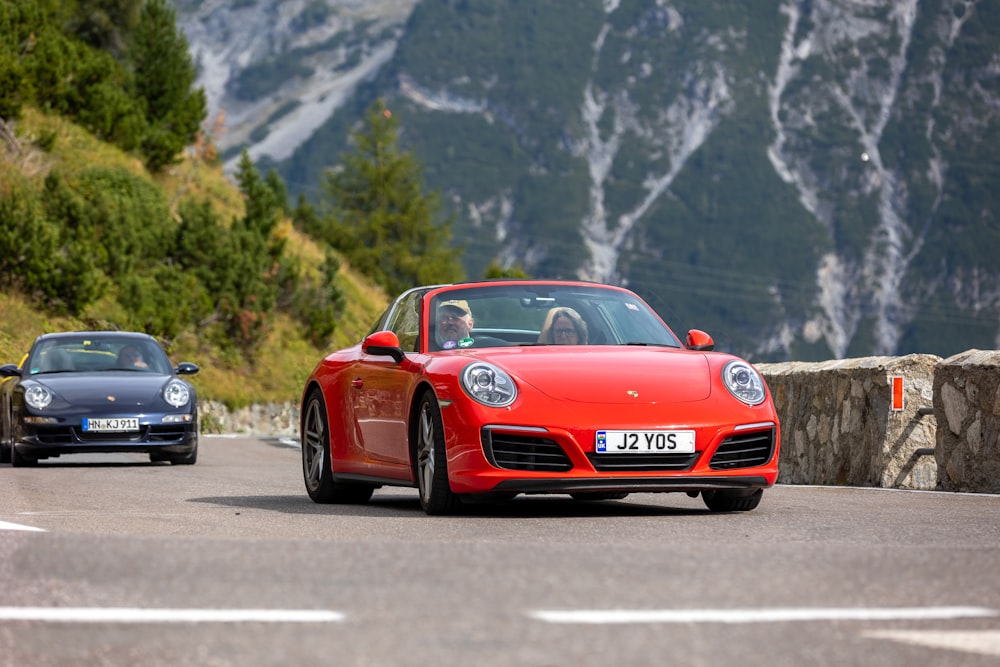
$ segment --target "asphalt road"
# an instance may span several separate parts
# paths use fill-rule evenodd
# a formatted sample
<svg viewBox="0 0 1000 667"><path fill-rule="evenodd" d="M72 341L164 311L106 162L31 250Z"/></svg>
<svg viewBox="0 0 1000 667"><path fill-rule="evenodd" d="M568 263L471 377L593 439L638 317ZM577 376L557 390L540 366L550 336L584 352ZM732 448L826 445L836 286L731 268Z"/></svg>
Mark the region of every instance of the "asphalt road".
<svg viewBox="0 0 1000 667"><path fill-rule="evenodd" d="M203 665L207 666L388 665L527 666L726 665L1000 665L1000 497L862 489L779 486L766 492L758 510L717 516L686 495L638 494L618 502L580 503L561 496L520 498L500 508L478 507L459 517L426 517L412 489L381 489L367 506L319 506L309 500L302 485L298 450L272 440L205 437L197 466L154 465L136 455L73 456L25 469L0 466L0 666Z"/></svg>

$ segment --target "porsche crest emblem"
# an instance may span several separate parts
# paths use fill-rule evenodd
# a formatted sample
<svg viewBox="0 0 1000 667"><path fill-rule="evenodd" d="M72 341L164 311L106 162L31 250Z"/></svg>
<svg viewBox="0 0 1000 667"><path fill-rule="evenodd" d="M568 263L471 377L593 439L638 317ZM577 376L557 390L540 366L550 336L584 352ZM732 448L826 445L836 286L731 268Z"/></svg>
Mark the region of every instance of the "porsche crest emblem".
<svg viewBox="0 0 1000 667"><path fill-rule="evenodd" d="M639 396L639 392L635 390L630 390L626 391L627 395L633 398L637 398Z"/></svg>

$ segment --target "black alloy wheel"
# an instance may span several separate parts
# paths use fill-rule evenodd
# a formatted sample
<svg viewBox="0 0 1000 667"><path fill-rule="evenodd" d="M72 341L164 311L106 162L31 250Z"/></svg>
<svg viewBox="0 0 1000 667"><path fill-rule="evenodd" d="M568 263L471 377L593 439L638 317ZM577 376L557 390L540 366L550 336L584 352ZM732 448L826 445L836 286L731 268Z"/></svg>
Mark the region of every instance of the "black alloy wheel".
<svg viewBox="0 0 1000 667"><path fill-rule="evenodd" d="M427 391L420 400L416 430L416 469L420 501L422 507L427 514L432 515L452 514L458 510L461 502L459 496L451 491L448 476L443 427L440 409L435 397L431 391Z"/></svg>
<svg viewBox="0 0 1000 667"><path fill-rule="evenodd" d="M376 486L366 484L335 482L332 469L329 424L324 400L320 390L313 390L309 395L301 420L301 439L303 474L307 493L315 503L363 503L369 501Z"/></svg>

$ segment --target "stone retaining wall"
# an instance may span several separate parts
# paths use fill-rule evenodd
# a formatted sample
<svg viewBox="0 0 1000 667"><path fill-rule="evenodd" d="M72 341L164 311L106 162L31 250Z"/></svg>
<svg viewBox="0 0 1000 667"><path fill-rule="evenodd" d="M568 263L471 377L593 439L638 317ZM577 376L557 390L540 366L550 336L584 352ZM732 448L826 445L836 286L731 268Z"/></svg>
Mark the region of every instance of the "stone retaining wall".
<svg viewBox="0 0 1000 667"><path fill-rule="evenodd" d="M1000 429L1000 351L970 350L947 359L938 366L934 380L935 414L939 427L936 434L936 459L939 467L938 486L940 490L1000 493L1000 445L997 440Z"/></svg>
<svg viewBox="0 0 1000 667"><path fill-rule="evenodd" d="M935 489L937 485L937 464L934 456L936 419L929 411L933 404L933 381L940 357L929 355L913 355L902 357L872 357L813 363L757 364L772 392L781 422L782 449L779 464L779 483L890 487L913 489ZM901 377L902 401L893 406L893 380Z"/></svg>
<svg viewBox="0 0 1000 667"><path fill-rule="evenodd" d="M794 362L756 365L772 390L781 422L782 447L778 483L843 485L914 489L1000 493L1000 351L971 350L945 359L931 355L859 358L817 363ZM202 432L291 437L298 437L298 403L253 406L232 412L216 401L201 402ZM894 378L902 378L896 381L901 392L894 395Z"/></svg>

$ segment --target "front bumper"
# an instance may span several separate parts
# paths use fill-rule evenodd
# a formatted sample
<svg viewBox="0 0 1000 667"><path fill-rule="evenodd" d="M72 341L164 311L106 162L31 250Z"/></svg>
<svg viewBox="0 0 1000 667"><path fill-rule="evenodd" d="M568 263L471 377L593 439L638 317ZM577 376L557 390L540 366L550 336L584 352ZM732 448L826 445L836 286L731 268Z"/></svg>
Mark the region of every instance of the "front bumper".
<svg viewBox="0 0 1000 667"><path fill-rule="evenodd" d="M79 423L46 424L42 425L20 423L14 445L20 455L32 459L47 458L63 454L125 452L145 453L160 452L166 455L182 455L192 453L198 446L198 425L196 417L192 422L167 424L159 423L141 423L139 431L126 433L85 433Z"/></svg>

